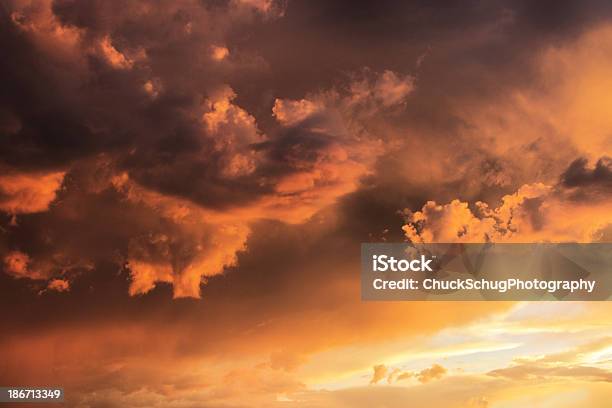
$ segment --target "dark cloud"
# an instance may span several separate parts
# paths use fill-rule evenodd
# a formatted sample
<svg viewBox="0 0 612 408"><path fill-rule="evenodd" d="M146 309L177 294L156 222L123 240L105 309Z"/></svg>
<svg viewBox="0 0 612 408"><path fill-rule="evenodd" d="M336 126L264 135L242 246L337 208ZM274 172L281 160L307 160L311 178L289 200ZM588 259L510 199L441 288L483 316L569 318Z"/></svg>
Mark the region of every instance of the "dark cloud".
<svg viewBox="0 0 612 408"><path fill-rule="evenodd" d="M112 261L121 268L141 241L163 236L166 250L139 251L139 259L159 266L158 279L171 264L174 275L180 276L188 259L198 259L194 251L228 236L209 238L219 230L268 218L299 223L340 199L335 210L347 229L365 238L401 239L399 210L421 208L427 200L449 201L453 199L494 201L531 180L531 173L507 157L495 155L485 144L465 135L478 129L459 108L538 84L541 79L530 57L559 40L568 40L607 16L608 7L596 1L580 3L562 2L548 14L549 4L493 2L442 3L389 1L373 4L346 2L264 2L255 6L238 2L167 2L163 7L147 2L78 2L65 0L26 6L14 1L1 9L0 43L13 57L0 62L0 75L7 83L0 97L0 165L16 178L8 180L0 198L7 214L4 251L20 251L32 258L32 267L43 262L54 278L83 274L80 265ZM576 161L564 175L564 184L605 182L607 162L600 160L592 172ZM535 144L541 138L527 142L517 154L531 154L543 163L550 154ZM56 191L33 194L45 177L52 177ZM439 160L408 160L416 151ZM14 204L28 194L38 198L27 205ZM216 274L232 263L224 257L214 269ZM240 227L243 243L249 227ZM217 59L215 48L227 50ZM229 246L238 251L240 238ZM554 174L556 167L551 165L546 174Z"/></svg>
<svg viewBox="0 0 612 408"><path fill-rule="evenodd" d="M475 201L488 201L492 210L519 207L532 230L545 235L548 190L520 191L528 183L556 181L563 170L562 187L582 189L610 185L610 159L602 158L592 168L581 158L565 169L566 163L584 153L571 141L584 135L567 135L552 124L536 121L548 113L532 95L550 95L550 76L538 58L552 47L564 47L609 17L610 5L605 1L563 2L314 1L54 1L30 3L12 0L0 6L0 46L9 57L0 61L0 307L5 311L2 344L11 356L0 359L0 377L5 383L26 384L32 378L65 382L67 389L90 394L91 406L115 406L112 390L131 394L146 384L163 396L179 383L206 389L190 366L180 364L190 357L214 359L226 352L240 359L263 354L271 369L291 371L313 351L362 340L388 340L398 333L425 333L481 315L483 308L458 303L453 310L428 304L365 304L359 301L359 242L404 240L402 209L419 210L432 200L443 204L459 198L466 205L442 206L443 210L461 209L477 225ZM228 375L224 382L275 388L259 382L260 365L248 372ZM445 368L434 366L419 373L422 382L445 375ZM164 369L180 359L176 373L167 378ZM109 401L88 392L108 388ZM505 306L487 304L486 313ZM505 206L498 201L511 193Z"/></svg>
<svg viewBox="0 0 612 408"><path fill-rule="evenodd" d="M608 157L603 157L598 159L594 167L590 168L588 165L588 160L585 158L579 158L572 162L567 169L561 176L561 180L564 186L569 187L582 187L599 186L603 188L612 188L612 160Z"/></svg>

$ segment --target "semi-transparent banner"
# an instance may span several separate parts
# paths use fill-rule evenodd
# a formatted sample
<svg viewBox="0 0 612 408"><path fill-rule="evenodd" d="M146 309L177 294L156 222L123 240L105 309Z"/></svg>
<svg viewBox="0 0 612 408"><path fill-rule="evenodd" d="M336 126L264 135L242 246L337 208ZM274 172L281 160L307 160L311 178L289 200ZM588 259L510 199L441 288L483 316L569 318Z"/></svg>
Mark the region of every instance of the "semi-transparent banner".
<svg viewBox="0 0 612 408"><path fill-rule="evenodd" d="M363 243L362 248L361 283L363 300L538 300L597 301L610 300L612 291L612 243L564 244L443 244Z"/></svg>

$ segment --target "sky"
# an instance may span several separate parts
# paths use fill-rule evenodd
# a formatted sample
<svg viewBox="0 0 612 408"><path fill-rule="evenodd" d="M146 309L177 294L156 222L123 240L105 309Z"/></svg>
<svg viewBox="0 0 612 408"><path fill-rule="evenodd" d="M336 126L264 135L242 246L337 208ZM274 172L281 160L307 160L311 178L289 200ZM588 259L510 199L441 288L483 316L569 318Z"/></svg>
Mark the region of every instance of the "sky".
<svg viewBox="0 0 612 408"><path fill-rule="evenodd" d="M486 408L607 406L612 396L612 306L605 302L365 302L360 300L360 242L612 242L612 3L605 1L424 1L214 0L144 1L6 0L0 6L0 234L0 386L64 386L67 407L269 408L456 407Z"/></svg>

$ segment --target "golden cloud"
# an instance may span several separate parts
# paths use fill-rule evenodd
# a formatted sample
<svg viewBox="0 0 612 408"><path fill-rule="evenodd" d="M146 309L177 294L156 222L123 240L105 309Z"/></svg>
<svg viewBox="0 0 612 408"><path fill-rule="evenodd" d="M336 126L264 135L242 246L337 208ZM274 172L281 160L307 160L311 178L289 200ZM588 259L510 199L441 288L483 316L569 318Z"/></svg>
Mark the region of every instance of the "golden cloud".
<svg viewBox="0 0 612 408"><path fill-rule="evenodd" d="M427 202L419 212L406 211L407 222L403 227L406 237L413 242L591 242L600 240L603 232L612 222L612 212L609 202L595 197L588 200L575 200L567 193L541 183L523 185L517 192L504 196L499 207L491 208L485 203L479 201L474 204L475 211L471 209L469 203L458 200L454 200L447 204L440 205L432 201Z"/></svg>
<svg viewBox="0 0 612 408"><path fill-rule="evenodd" d="M0 211L4 211L14 215L18 214L42 212L48 210L50 203L54 200L64 178L65 172L51 172L49 173L17 173L0 175Z"/></svg>

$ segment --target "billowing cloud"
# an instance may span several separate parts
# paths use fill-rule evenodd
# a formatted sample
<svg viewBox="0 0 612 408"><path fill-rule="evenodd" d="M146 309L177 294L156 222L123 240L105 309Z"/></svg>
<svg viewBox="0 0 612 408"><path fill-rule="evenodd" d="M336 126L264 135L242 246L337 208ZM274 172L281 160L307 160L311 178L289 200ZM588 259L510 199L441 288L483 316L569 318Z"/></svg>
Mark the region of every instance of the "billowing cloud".
<svg viewBox="0 0 612 408"><path fill-rule="evenodd" d="M0 176L0 210L14 215L17 214L42 212L47 210L51 202L56 198L57 192L61 185L65 172L50 172L52 173L34 174L23 173L13 174L8 174Z"/></svg>
<svg viewBox="0 0 612 408"><path fill-rule="evenodd" d="M591 178L576 167L585 167L581 160L571 163L567 171L562 174L560 185L554 186L537 183L521 186L516 193L505 195L498 207L492 208L486 203L479 201L472 204L455 199L449 203L440 205L432 201L427 202L420 211L413 212L409 210L405 212L407 222L403 227L406 237L413 242L538 242L547 241L568 242L589 242L603 240L606 228L612 223L608 201L598 191L591 188L593 183L587 183L580 189L565 187L575 187L576 183L568 183L568 178Z"/></svg>
<svg viewBox="0 0 612 408"><path fill-rule="evenodd" d="M145 294L155 287L156 282L164 282L173 284L174 298L187 297L200 298L200 286L205 278L216 275L221 274L226 267L234 266L237 261L236 252L245 248L248 230L245 226L226 224L214 224L209 226L197 223L193 224L180 224L171 235L159 234L133 238L130 242L128 253L128 264L131 274L130 294Z"/></svg>
<svg viewBox="0 0 612 408"><path fill-rule="evenodd" d="M269 107L282 126L262 131L255 116L243 107L225 70L251 70L256 59L236 49L226 67L217 63L228 58L228 40L232 22L253 23L260 17L244 10L252 8L269 16L281 12L283 5L272 2L233 2L221 7L201 7L192 1L164 13L143 3L122 10L134 19L127 21L97 4L86 10L71 2L43 3L32 8L16 1L8 18L3 38L11 38L27 52L20 53L20 64L32 66L61 96L58 102L46 103L41 90L31 85L29 93L10 91L2 102L10 133L1 142L0 160L11 173L0 178L0 210L13 215L47 211L65 177L69 179L57 210L46 217L81 219L89 210L80 193L117 195L103 204L108 213L129 204L146 208L146 220L121 220L118 229L126 228L127 238L109 252L92 257L112 259L130 272L130 295L149 293L159 282L173 284L175 297L200 297L200 283L236 264L236 253L243 249L252 223L264 218L299 224L357 187L383 150L380 135L370 133L365 125L375 114L402 104L413 88L413 78L387 70L378 73L361 71L342 85L328 87L296 101L277 98L275 105ZM39 249L27 251L33 263L52 265L56 253L76 255L84 248L68 248L69 243L47 244L43 255ZM70 76L29 60L41 57L70 71ZM5 69L25 90L28 81L7 65ZM172 67L193 66L191 81ZM52 52L49 41L62 41L65 53ZM218 22L208 29L199 25L213 20ZM54 234L60 234L61 224L54 221ZM27 42L36 38L36 48ZM160 25L168 28L161 36ZM18 249L15 242L8 249Z"/></svg>
<svg viewBox="0 0 612 408"><path fill-rule="evenodd" d="M0 349L0 382L8 384L64 384L68 406L151 407L251 406L344 407L413 407L609 406L609 345L573 348L588 339L604 337L610 313L605 302L539 305L500 303L360 302L358 243L376 241L598 241L612 238L609 199L611 30L612 6L601 0L547 2L473 1L447 6L419 1L370 3L278 0L88 2L10 0L0 8L0 46L10 58L0 59L0 307L13 311L4 318ZM373 366L380 366L376 386L370 386Z"/></svg>
<svg viewBox="0 0 612 408"><path fill-rule="evenodd" d="M213 235L211 240L197 239L191 244L203 251L201 257L194 256L186 266L176 260L169 249L162 249L170 239L165 232L152 238L157 248L151 252L168 258L161 264L133 256L136 241L132 240L129 261L133 282L130 293L145 293L152 289L155 281L173 283L176 297L199 296L199 284L203 277L220 274L227 267L235 265L235 253L243 248L249 230L248 223L261 218L276 218L293 223L302 222L343 195L356 189L360 178L367 174L368 167L383 150L376 139L364 132L360 121L365 120L372 114L355 110L352 92L343 96L334 91L325 92L315 97L321 105L318 109L310 101L276 101L273 111L277 118L286 128L273 138L264 135L258 128L254 118L233 102L237 95L228 87L224 86L215 91L207 102L209 110L201 116L208 137L212 137L213 145L209 153L218 160L215 178L224 183L248 186L243 196L238 192L236 208L228 196L228 202L208 203L210 196L190 196L191 200L171 197L152 188L161 181L150 179L157 170L146 169L144 174L136 169L132 178L128 172L114 178L113 185L126 193L130 200L144 204L176 223L183 239L191 235L185 230L199 228ZM185 165L204 169L209 166L195 157L187 156ZM205 180L197 180L209 193L225 190L224 186L207 186ZM217 252L206 252L205 247L218 241ZM143 187L139 182L143 177L151 180L152 186L146 180ZM184 285L187 280L190 290L176 288ZM388 77L391 72L385 72L380 78ZM334 106L334 101L340 103L340 109ZM231 231L226 239L224 231ZM381 79L385 84L390 79ZM394 81L402 81L394 76Z"/></svg>

